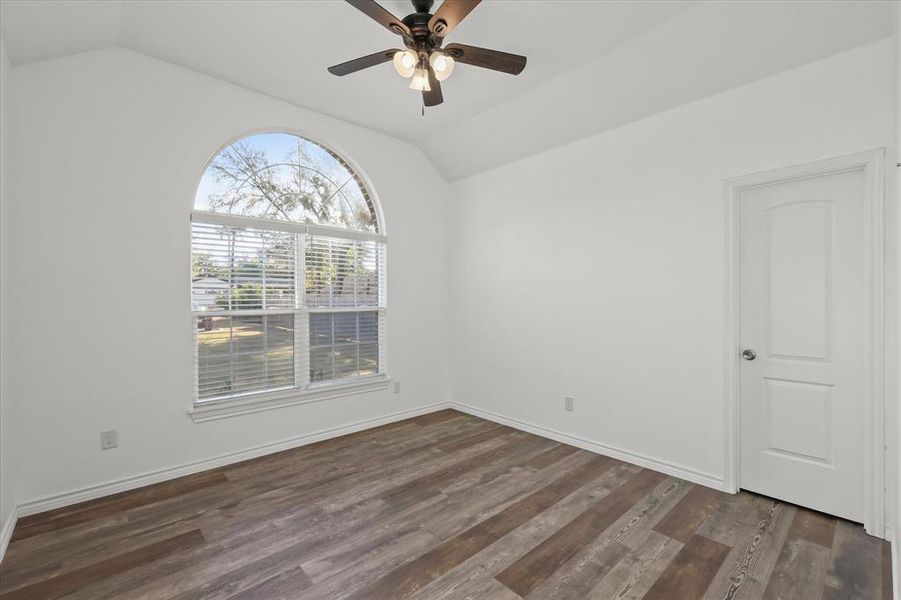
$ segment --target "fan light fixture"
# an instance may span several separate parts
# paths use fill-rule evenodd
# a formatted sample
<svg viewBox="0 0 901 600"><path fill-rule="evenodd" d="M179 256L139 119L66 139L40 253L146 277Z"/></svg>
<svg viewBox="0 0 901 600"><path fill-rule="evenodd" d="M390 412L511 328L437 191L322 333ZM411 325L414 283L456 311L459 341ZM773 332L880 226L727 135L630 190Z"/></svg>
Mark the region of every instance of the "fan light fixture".
<svg viewBox="0 0 901 600"><path fill-rule="evenodd" d="M423 65L418 68L416 68L411 80L409 88L418 91L431 91L431 87L429 82L428 71Z"/></svg>
<svg viewBox="0 0 901 600"><path fill-rule="evenodd" d="M438 52L433 52L429 58L429 62L435 74L435 78L439 81L443 81L449 77L454 68L455 61L451 56Z"/></svg>
<svg viewBox="0 0 901 600"><path fill-rule="evenodd" d="M393 64L398 74L405 78L409 78L413 76L417 62L417 56L412 50L408 49L406 50L398 50L393 57Z"/></svg>

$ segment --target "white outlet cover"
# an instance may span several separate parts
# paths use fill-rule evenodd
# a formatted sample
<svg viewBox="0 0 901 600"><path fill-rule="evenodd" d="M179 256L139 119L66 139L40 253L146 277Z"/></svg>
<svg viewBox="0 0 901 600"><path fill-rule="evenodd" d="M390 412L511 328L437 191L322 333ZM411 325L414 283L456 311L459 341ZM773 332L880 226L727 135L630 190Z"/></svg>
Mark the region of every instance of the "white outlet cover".
<svg viewBox="0 0 901 600"><path fill-rule="evenodd" d="M111 449L117 447L117 432L118 431L114 430L107 431L101 432L101 450Z"/></svg>

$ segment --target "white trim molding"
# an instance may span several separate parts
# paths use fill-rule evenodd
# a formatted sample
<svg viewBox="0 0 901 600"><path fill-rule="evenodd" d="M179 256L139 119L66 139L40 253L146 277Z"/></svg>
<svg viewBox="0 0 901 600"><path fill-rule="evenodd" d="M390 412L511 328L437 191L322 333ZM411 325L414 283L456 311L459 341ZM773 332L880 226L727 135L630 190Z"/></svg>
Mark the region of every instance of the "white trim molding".
<svg viewBox="0 0 901 600"><path fill-rule="evenodd" d="M724 348L725 358L725 459L724 490L735 493L740 487L739 335L740 312L738 283L740 279L738 201L742 191L761 186L794 181L851 171L863 171L866 183L864 205L866 230L864 240L867 250L865 273L867 303L865 316L867 324L865 358L866 365L864 410L866 427L865 438L865 488L864 527L870 535L885 539L885 401L884 368L885 361L884 272L885 252L884 165L885 149L877 149L729 179L724 182L725 201L726 277L725 300L726 331Z"/></svg>
<svg viewBox="0 0 901 600"><path fill-rule="evenodd" d="M656 471L707 487L726 492L723 478L660 459L615 447L578 436L502 415L458 402L451 402L450 407L468 414L589 451Z"/></svg>
<svg viewBox="0 0 901 600"><path fill-rule="evenodd" d="M391 380L388 376L377 375L362 381L355 381L344 384L331 384L308 388L304 390L293 389L277 392L269 392L249 395L244 399L229 399L198 403L186 412L195 423L199 423L291 406L359 394L386 390Z"/></svg>
<svg viewBox="0 0 901 600"><path fill-rule="evenodd" d="M2 562L11 539L14 528L18 519L18 510L15 506L0 529L0 562Z"/></svg>
<svg viewBox="0 0 901 600"><path fill-rule="evenodd" d="M339 227L311 224L300 222L237 215L198 210L193 210L191 217L191 222L260 230L269 230L328 237L387 243L387 236L382 233L377 233L348 229Z"/></svg>
<svg viewBox="0 0 901 600"><path fill-rule="evenodd" d="M428 405L305 434L288 439L177 466L159 470L45 497L21 504L18 508L18 516L22 517L47 511L114 494L213 469L250 459L338 437L440 410L449 407L446 403Z"/></svg>

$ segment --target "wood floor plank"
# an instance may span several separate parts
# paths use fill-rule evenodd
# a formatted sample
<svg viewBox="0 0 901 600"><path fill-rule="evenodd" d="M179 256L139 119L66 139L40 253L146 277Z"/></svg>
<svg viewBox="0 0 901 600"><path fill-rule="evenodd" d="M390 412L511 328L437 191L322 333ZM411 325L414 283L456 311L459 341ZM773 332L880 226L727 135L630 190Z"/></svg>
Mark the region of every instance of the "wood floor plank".
<svg viewBox="0 0 901 600"><path fill-rule="evenodd" d="M438 450L444 452L453 452L476 444L489 439L515 431L511 428L504 426L496 426L484 431L459 439L453 440L437 446Z"/></svg>
<svg viewBox="0 0 901 600"><path fill-rule="evenodd" d="M145 600L166 600L189 593L200 585L204 585L224 575L234 572L240 577L242 568L248 563L260 561L277 555L282 552L299 552L300 547L306 540L298 542L294 536L287 536L282 532L272 533L261 536L250 536L223 548L221 552L216 553L201 560L184 565L174 565L173 569L159 574L154 578L142 584L127 590L127 597L138 598Z"/></svg>
<svg viewBox="0 0 901 600"><path fill-rule="evenodd" d="M575 447L563 444L560 444L555 447L540 454L523 463L522 466L528 468L543 469L559 461L577 451Z"/></svg>
<svg viewBox="0 0 901 600"><path fill-rule="evenodd" d="M312 583L306 575L301 567L297 566L277 574L255 585L228 596L229 600L295 600L303 597L304 592Z"/></svg>
<svg viewBox="0 0 901 600"><path fill-rule="evenodd" d="M104 600L137 597L131 590L161 586L164 579L168 574L181 571L201 562L222 556L225 550L217 544L206 544L180 550L152 562L146 562L131 569L117 573L83 586L65 596L67 600ZM205 580L195 580L195 585Z"/></svg>
<svg viewBox="0 0 901 600"><path fill-rule="evenodd" d="M250 561L237 568L202 582L195 587L172 597L172 600L219 600L227 598L258 586L278 576L287 571L292 571L297 576L297 547L290 547L256 561ZM307 585L313 585L307 576Z"/></svg>
<svg viewBox="0 0 901 600"><path fill-rule="evenodd" d="M87 522L110 513L153 503L162 499L175 497L194 490L227 483L227 477L221 472L196 474L144 487L134 491L124 492L72 506L22 518L18 521L10 542L15 542L44 533Z"/></svg>
<svg viewBox="0 0 901 600"><path fill-rule="evenodd" d="M450 481L492 462L491 459L497 456L498 452L496 448L490 448L484 452L471 456L467 456L440 469L430 471L418 477L407 481L382 493L380 497L388 503L394 503L403 501L404 497L410 494L416 494L425 488L435 490ZM485 432L493 434L487 437L482 434L474 437L480 438L475 442L460 446L455 446L453 450L462 450L466 448L471 448L478 444L498 437L509 432L508 429Z"/></svg>
<svg viewBox="0 0 901 600"><path fill-rule="evenodd" d="M495 576L515 562L530 550L560 529L602 498L610 494L624 482L639 472L640 468L633 465L617 464L597 479L577 489L542 512L458 565L413 595L416 600L436 600L464 598L483 585L486 579L494 580ZM566 464L566 459L559 464Z"/></svg>
<svg viewBox="0 0 901 600"><path fill-rule="evenodd" d="M730 550L728 546L696 534L688 539L683 547L666 568L648 592L643 596L644 600L664 600L701 598L706 591Z"/></svg>
<svg viewBox="0 0 901 600"><path fill-rule="evenodd" d="M609 458L597 457L576 471L566 474L551 484L537 491L498 514L447 541L436 548L389 573L373 586L351 597L369 599L406 597L446 572L467 558L477 553L491 543L532 518L588 481L598 478L614 464Z"/></svg>
<svg viewBox="0 0 901 600"><path fill-rule="evenodd" d="M183 548L202 544L204 540L199 529L184 534L98 562L90 566L55 577L50 578L38 583L5 593L3 597L9 600L34 599L48 599L62 596L92 582L107 576L159 558Z"/></svg>
<svg viewBox="0 0 901 600"><path fill-rule="evenodd" d="M535 588L575 554L582 547L596 538L614 522L665 478L662 474L648 470L643 470L561 529L552 536L537 546L515 563L499 574L496 578L507 587L524 597L531 593Z"/></svg>
<svg viewBox="0 0 901 600"><path fill-rule="evenodd" d="M664 480L644 498L619 519L611 528L609 535L612 539L632 548L638 543L644 541L648 531L667 515L670 511L694 486L686 481L670 477Z"/></svg>
<svg viewBox="0 0 901 600"><path fill-rule="evenodd" d="M755 496L743 491L736 494L724 494L720 495L715 506L708 517L696 528L696 533L729 546L734 546L740 533L750 524L749 519L755 511L750 506Z"/></svg>
<svg viewBox="0 0 901 600"><path fill-rule="evenodd" d="M817 512L809 510L798 510L794 518L788 536L788 540L805 540L827 548L832 548L835 532L836 518Z"/></svg>
<svg viewBox="0 0 901 600"><path fill-rule="evenodd" d="M835 519L817 512L805 510L797 510L795 514L775 566L764 592L764 600L791 600L820 599L823 593L834 534L835 526Z"/></svg>
<svg viewBox="0 0 901 600"><path fill-rule="evenodd" d="M892 555L891 544L887 541L882 541L882 596L883 600L890 600L893 595Z"/></svg>
<svg viewBox="0 0 901 600"><path fill-rule="evenodd" d="M449 409L311 444L136 490L21 519L0 569L0 598L66 598L70 600L259 598L264 599L414 598L420 600L471 598L599 598L605 600L696 597L706 580L705 600L816 597L820 585L823 599L891 598L890 554L886 543L866 535L860 526L744 492L731 496Z"/></svg>
<svg viewBox="0 0 901 600"><path fill-rule="evenodd" d="M600 536L585 545L575 554L538 583L526 597L531 599L556 600L567 600L573 598L583 598L630 552L630 548L605 536Z"/></svg>
<svg viewBox="0 0 901 600"><path fill-rule="evenodd" d="M797 508L764 497L756 497L749 508L755 516L741 533L738 542L731 550L704 597L705 600L725 600L756 599L762 596L786 538Z"/></svg>
<svg viewBox="0 0 901 600"><path fill-rule="evenodd" d="M585 597L607 600L637 600L642 599L672 560L682 550L683 544L679 541L651 530L647 530L642 538L635 542L634 549L621 560L606 574Z"/></svg>
<svg viewBox="0 0 901 600"><path fill-rule="evenodd" d="M471 418L464 413L451 409L442 410L433 412L410 419L411 422L421 425L429 425L455 419Z"/></svg>
<svg viewBox="0 0 901 600"><path fill-rule="evenodd" d="M474 486L482 486L498 481L520 471L535 471L521 467L521 463L526 462L552 445L549 441L531 436L523 440L517 438L509 447L511 451L502 455L498 454L488 461L484 462L476 468L468 471L459 477L451 478L439 482L438 486L441 491L448 494Z"/></svg>
<svg viewBox="0 0 901 600"><path fill-rule="evenodd" d="M520 596L511 591L494 579L489 579L482 582L477 588L473 590L465 596L465 600L520 600Z"/></svg>
<svg viewBox="0 0 901 600"><path fill-rule="evenodd" d="M790 534L781 551L774 570L765 589L764 600L818 600L822 598L830 552L828 548Z"/></svg>
<svg viewBox="0 0 901 600"><path fill-rule="evenodd" d="M841 521L836 524L834 539L827 573L825 598L875 599L882 597L882 548L881 541L866 534L860 527Z"/></svg>
<svg viewBox="0 0 901 600"><path fill-rule="evenodd" d="M725 494L707 487L697 485L653 528L658 532L686 543L693 537L697 529L713 510Z"/></svg>
<svg viewBox="0 0 901 600"><path fill-rule="evenodd" d="M377 548L358 557L358 559L347 563L343 569L336 570L328 577L317 582L305 592L311 598L343 598L374 584L386 573L401 567L412 555L417 556L426 552L437 543L433 536L419 529L399 538L395 536L390 542L382 544Z"/></svg>

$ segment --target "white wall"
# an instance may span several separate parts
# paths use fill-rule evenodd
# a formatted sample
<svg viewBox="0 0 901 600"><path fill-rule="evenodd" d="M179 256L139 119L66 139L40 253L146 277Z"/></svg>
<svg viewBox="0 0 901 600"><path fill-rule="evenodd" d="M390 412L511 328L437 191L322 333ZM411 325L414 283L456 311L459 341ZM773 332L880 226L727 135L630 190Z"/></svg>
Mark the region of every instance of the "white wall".
<svg viewBox="0 0 901 600"><path fill-rule="evenodd" d="M3 533L15 510L15 499L13 475L13 448L12 405L10 391L11 374L9 359L9 327L10 323L9 298L9 260L10 256L8 207L10 195L8 189L9 171L8 136L10 120L9 97L9 81L10 63L3 43L0 39L0 557L3 553Z"/></svg>
<svg viewBox="0 0 901 600"><path fill-rule="evenodd" d="M16 431L26 441L18 460L16 497L19 503L81 487L179 465L447 399L447 324L446 183L414 146L124 49L109 49L13 68L13 162L11 235L17 258L11 269L12 332L12 392L17 401ZM190 313L189 220L195 188L207 160L220 146L240 134L264 128L292 128L343 152L367 174L383 206L389 238L388 346L390 375L402 382L402 393L378 392L194 425L185 413L192 403L192 326ZM100 452L100 430L118 429L119 448ZM127 289L132 300L125 303L121 289Z"/></svg>
<svg viewBox="0 0 901 600"><path fill-rule="evenodd" d="M453 184L454 222L452 237L452 327L455 366L454 396L457 401L641 455L719 480L724 472L724 215L723 180L730 177L893 144L893 54L891 40L884 40L528 158ZM563 395L575 396L575 413L563 412Z"/></svg>

